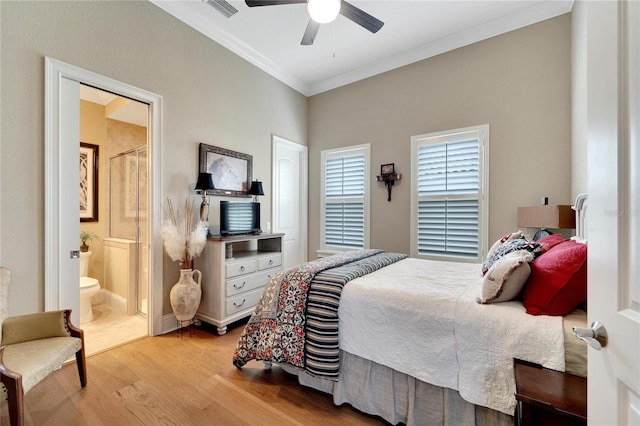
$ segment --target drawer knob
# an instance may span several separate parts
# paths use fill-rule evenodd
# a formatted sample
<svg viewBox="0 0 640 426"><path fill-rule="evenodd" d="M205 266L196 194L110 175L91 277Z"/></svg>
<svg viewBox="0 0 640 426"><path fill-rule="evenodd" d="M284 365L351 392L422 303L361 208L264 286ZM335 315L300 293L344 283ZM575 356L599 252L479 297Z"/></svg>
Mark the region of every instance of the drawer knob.
<svg viewBox="0 0 640 426"><path fill-rule="evenodd" d="M241 272L244 272L245 271L245 267L243 266L241 266L240 269Z"/></svg>
<svg viewBox="0 0 640 426"><path fill-rule="evenodd" d="M243 282L242 285L238 286L235 284L232 286L236 289L241 289L245 286L246 282Z"/></svg>
<svg viewBox="0 0 640 426"><path fill-rule="evenodd" d="M271 258L269 261L269 265L272 265L273 264L273 260Z"/></svg>
<svg viewBox="0 0 640 426"><path fill-rule="evenodd" d="M246 300L247 299L243 299L243 301L239 304L238 304L234 302L233 305L236 307L241 307L245 304Z"/></svg>

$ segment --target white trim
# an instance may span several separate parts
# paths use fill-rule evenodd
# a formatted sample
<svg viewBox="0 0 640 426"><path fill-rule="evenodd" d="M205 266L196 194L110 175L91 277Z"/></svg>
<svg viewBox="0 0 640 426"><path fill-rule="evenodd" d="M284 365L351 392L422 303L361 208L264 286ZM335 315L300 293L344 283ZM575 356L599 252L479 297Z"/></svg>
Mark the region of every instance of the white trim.
<svg viewBox="0 0 640 426"><path fill-rule="evenodd" d="M322 258L330 256L341 252L334 250L316 250L316 254L318 258Z"/></svg>
<svg viewBox="0 0 640 426"><path fill-rule="evenodd" d="M317 253L340 251L346 250L345 248L335 247L327 247L324 242L325 226L325 165L326 158L346 156L351 153L356 154L361 152L365 155L364 176L364 225L363 248L369 248L370 244L370 153L371 149L369 143L363 144L346 147L325 150L321 151L321 194L320 217L320 248Z"/></svg>
<svg viewBox="0 0 640 426"><path fill-rule="evenodd" d="M159 334L165 334L177 330L178 328L177 320L174 314L170 313L162 316L161 319L161 330Z"/></svg>
<svg viewBox="0 0 640 426"><path fill-rule="evenodd" d="M161 185L161 159L162 133L161 129L162 109L162 96L153 93L45 56L45 246L45 310L60 309L58 295L60 290L58 277L59 261L57 250L58 231L59 185L58 175L60 160L58 153L60 146L59 110L60 82L63 77L110 92L114 92L145 103L149 104L148 150L149 172L148 211L149 259L149 335L156 335L162 333L162 314L163 282L162 261L163 249L160 235L161 213L160 205Z"/></svg>
<svg viewBox="0 0 640 426"><path fill-rule="evenodd" d="M440 260L449 260L465 262L471 261L476 262L486 257L488 246L489 210L489 124L480 125L413 136L411 138L411 184L410 217L411 224L410 239L410 251L411 257L424 258L432 258ZM478 252L479 258L471 260L456 257L438 256L424 256L419 254L417 249L418 229L417 219L418 197L417 189L418 185L417 174L418 149L424 139L436 139L442 137L453 136L470 132L478 132L479 148L480 178L478 193L478 213L479 231Z"/></svg>

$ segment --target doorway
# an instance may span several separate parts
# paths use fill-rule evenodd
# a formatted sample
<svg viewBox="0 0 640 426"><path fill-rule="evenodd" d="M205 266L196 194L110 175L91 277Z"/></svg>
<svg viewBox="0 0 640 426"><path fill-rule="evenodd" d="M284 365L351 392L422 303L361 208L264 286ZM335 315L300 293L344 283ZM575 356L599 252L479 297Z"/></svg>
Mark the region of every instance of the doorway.
<svg viewBox="0 0 640 426"><path fill-rule="evenodd" d="M145 224L140 224L140 233L145 232L148 237L146 244L147 254L146 268L148 285L148 316L147 335L162 334L162 243L160 237L161 212L159 208L160 188L153 183L160 182L160 150L162 97L152 93L73 66L51 58L45 58L45 178L47 182L45 193L45 310L72 308L72 322L79 325L79 263L78 242L79 227L79 182L78 159L80 85L84 84L109 93L116 93L123 98L138 101L148 105L147 183L148 189L146 196L147 216Z"/></svg>
<svg viewBox="0 0 640 426"><path fill-rule="evenodd" d="M147 217L147 149L148 105L80 83L80 152L81 156L80 183L80 232L84 235L91 234L90 250L80 255L81 286L80 291L80 325L85 331L85 346L89 355L147 335L148 268ZM84 152L92 153L91 167L87 167Z"/></svg>

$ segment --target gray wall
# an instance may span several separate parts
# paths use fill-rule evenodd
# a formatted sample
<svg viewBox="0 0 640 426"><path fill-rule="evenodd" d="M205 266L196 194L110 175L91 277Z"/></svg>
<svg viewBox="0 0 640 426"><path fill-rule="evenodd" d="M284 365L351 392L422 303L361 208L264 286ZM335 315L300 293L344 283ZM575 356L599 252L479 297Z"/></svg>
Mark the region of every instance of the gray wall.
<svg viewBox="0 0 640 426"><path fill-rule="evenodd" d="M189 193L197 177L199 141L254 155L254 177L261 179L267 191L271 184L271 134L276 135L307 145L307 98L177 20L147 1L121 2L21 2L1 1L0 6L1 31L0 190L0 264L13 270L13 283L10 292L10 314L15 315L44 309L44 61L45 55L164 96L161 199L171 196L176 202ZM171 312L167 294L178 276L178 268L165 255L164 276L164 314ZM270 219L270 203L268 196L261 198L264 223Z"/></svg>
<svg viewBox="0 0 640 426"><path fill-rule="evenodd" d="M572 173L571 180L573 197L587 192L587 83L587 57L586 53L587 45L586 4L582 1L575 1L572 11L572 127Z"/></svg>
<svg viewBox="0 0 640 426"><path fill-rule="evenodd" d="M569 14L496 37L340 88L311 97L309 104L309 258L313 260L320 245L320 150L371 142L371 247L406 253L410 252L410 136L488 123L490 127L490 214L489 241L516 229L516 206L536 205L541 196L549 196L551 204L568 204L572 202L571 185L571 18ZM374 179L383 163L395 163L396 171L404 175L393 189L392 201L387 203L386 188Z"/></svg>

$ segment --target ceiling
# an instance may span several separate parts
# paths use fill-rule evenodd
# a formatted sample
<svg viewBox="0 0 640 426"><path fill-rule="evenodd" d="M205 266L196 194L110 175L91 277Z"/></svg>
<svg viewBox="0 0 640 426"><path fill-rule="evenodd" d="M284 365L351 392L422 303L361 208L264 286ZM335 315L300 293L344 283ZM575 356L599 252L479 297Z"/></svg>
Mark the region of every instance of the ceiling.
<svg viewBox="0 0 640 426"><path fill-rule="evenodd" d="M249 8L244 1L226 0L239 11L228 18L208 4L216 0L149 0L154 4L303 94L310 96L485 39L569 12L574 0L500 0L496 1L478 0L388 0L348 1L353 5L383 21L385 25L374 35L340 14L334 22L321 25L314 43L310 46L299 45L309 19L305 4L295 4Z"/></svg>
<svg viewBox="0 0 640 426"><path fill-rule="evenodd" d="M143 127L147 127L148 119L148 105L143 103L126 98L118 96L112 93L104 91L88 86L80 84L80 99L105 106L105 117L111 119L125 122Z"/></svg>

